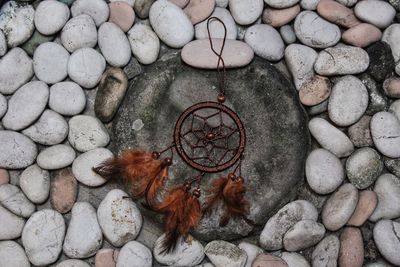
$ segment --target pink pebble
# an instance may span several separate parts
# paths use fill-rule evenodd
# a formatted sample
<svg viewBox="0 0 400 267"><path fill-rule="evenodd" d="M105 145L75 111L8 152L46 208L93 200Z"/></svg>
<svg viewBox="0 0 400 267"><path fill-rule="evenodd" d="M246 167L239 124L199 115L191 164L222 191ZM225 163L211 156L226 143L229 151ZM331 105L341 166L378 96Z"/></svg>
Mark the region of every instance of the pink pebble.
<svg viewBox="0 0 400 267"><path fill-rule="evenodd" d="M354 46L361 47L365 47L375 42L380 40L382 36L382 32L376 27L370 24L366 23L363 23L349 29L342 34L342 37L343 41Z"/></svg>
<svg viewBox="0 0 400 267"><path fill-rule="evenodd" d="M300 11L300 7L299 5L295 5L295 6L288 8L284 9L280 9L266 8L263 13L262 18L263 22L270 25L274 27L279 27L287 24L291 21L298 15Z"/></svg>
<svg viewBox="0 0 400 267"><path fill-rule="evenodd" d="M8 171L4 169L0 169L0 185L9 183L9 176Z"/></svg>
<svg viewBox="0 0 400 267"><path fill-rule="evenodd" d="M135 20L135 14L133 9L130 5L125 2L119 1L115 2L111 2L109 5L110 11L109 22L113 22L114 23L120 27L122 31L127 32L132 26Z"/></svg>

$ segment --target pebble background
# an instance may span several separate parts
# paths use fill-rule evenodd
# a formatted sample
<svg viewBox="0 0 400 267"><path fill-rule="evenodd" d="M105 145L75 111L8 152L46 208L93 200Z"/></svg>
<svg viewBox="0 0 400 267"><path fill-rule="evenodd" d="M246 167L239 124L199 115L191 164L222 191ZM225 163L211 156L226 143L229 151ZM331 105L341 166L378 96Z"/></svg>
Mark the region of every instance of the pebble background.
<svg viewBox="0 0 400 267"><path fill-rule="evenodd" d="M65 267L145 267L149 266L258 267L377 267L400 266L400 0L216 0L64 0L24 1L3 2L0 16L0 267L48 266ZM306 162L304 184L298 187L298 198L286 204L261 227L258 239L246 238L232 243L217 239L206 244L191 237L178 245L176 254L158 255L163 237L143 218L136 204L119 188L104 190L105 179L90 171L92 167L114 155L108 148L110 124L127 90L128 80L140 75L144 66L155 62L167 48L182 49L182 60L193 67L215 69L216 56L210 52L205 19L215 15L226 23L228 40L223 55L228 68L246 66L257 55L282 69L292 81L309 116L308 128L313 138L313 147ZM223 38L223 27L214 23L210 32L213 38ZM215 45L220 47L221 41L215 40Z"/></svg>

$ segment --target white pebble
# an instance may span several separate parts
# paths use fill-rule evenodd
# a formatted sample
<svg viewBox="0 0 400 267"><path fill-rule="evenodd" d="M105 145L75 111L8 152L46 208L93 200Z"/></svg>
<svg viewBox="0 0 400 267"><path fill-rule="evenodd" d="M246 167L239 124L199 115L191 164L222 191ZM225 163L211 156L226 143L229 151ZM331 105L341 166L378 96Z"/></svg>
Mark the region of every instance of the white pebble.
<svg viewBox="0 0 400 267"><path fill-rule="evenodd" d="M75 1L74 1L71 7L71 12L73 17L75 17L84 14L91 16L95 23L98 28L102 23L106 22L109 16L109 8L105 0L77 0Z"/></svg>
<svg viewBox="0 0 400 267"><path fill-rule="evenodd" d="M41 34L46 35L52 35L60 31L65 24L68 20L70 15L70 11L67 5L59 1L46 0L41 2L37 7L35 12L34 21L36 28Z"/></svg>
<svg viewBox="0 0 400 267"><path fill-rule="evenodd" d="M56 267L92 267L89 264L84 261L80 260L72 259L68 259L70 260L65 260L56 265Z"/></svg>
<svg viewBox="0 0 400 267"><path fill-rule="evenodd" d="M288 265L288 267L311 267L309 263L307 261L301 254L294 252L288 253L290 252L283 252L281 256L281 257Z"/></svg>
<svg viewBox="0 0 400 267"><path fill-rule="evenodd" d="M309 47L299 44L291 44L286 48L285 53L285 60L288 68L291 72L296 89L299 90L303 83L311 79L314 75L314 64L316 60L318 54L315 50Z"/></svg>
<svg viewBox="0 0 400 267"><path fill-rule="evenodd" d="M298 0L264 0L267 5L274 8L281 9L290 7L294 5L300 1Z"/></svg>
<svg viewBox="0 0 400 267"><path fill-rule="evenodd" d="M337 266L337 262L339 254L340 243L339 238L334 235L328 235L317 244L312 254L312 266L314 267L318 267Z"/></svg>
<svg viewBox="0 0 400 267"><path fill-rule="evenodd" d="M383 29L389 26L393 20L396 14L396 10L388 2L379 0L364 0L357 3L354 9L355 14L359 19Z"/></svg>
<svg viewBox="0 0 400 267"><path fill-rule="evenodd" d="M280 33L283 40L286 44L291 44L295 42L296 40L296 36L293 27L289 25L283 25L279 30Z"/></svg>
<svg viewBox="0 0 400 267"><path fill-rule="evenodd" d="M93 20L89 15L84 14L74 17L67 22L63 28L61 34L61 43L69 52L73 52L77 49L87 47L91 48L95 46L97 42L97 31L96 26Z"/></svg>
<svg viewBox="0 0 400 267"><path fill-rule="evenodd" d="M400 181L398 177L394 175L388 173L380 176L375 183L374 190L377 194L378 198L378 202L377 206L374 211L371 215L369 219L374 222L378 221L380 219L392 219L396 218L400 216Z"/></svg>
<svg viewBox="0 0 400 267"><path fill-rule="evenodd" d="M227 32L226 33L226 38L235 40L237 37L237 29L236 24L232 16L228 10L224 8L216 7L210 17L216 17L223 21L226 27ZM208 19L202 22L195 25L195 35L196 39L208 39L207 24ZM212 38L224 38L224 28L219 22L215 21L210 24L210 34Z"/></svg>
<svg viewBox="0 0 400 267"><path fill-rule="evenodd" d="M68 145L60 144L58 145L50 146L40 152L37 158L37 163L41 168L49 170L54 170L64 168L72 164L74 160L76 155L74 149Z"/></svg>
<svg viewBox="0 0 400 267"><path fill-rule="evenodd" d="M288 251L299 251L313 246L319 242L323 237L325 233L325 227L321 224L312 220L303 220L298 222L289 229L285 234L283 240L284 248Z"/></svg>
<svg viewBox="0 0 400 267"><path fill-rule="evenodd" d="M49 106L51 109L63 115L67 116L71 116L76 115L80 113L84 110L86 103L86 97L81 87L77 84L73 82L67 81L65 82L61 82L54 85L50 87Z"/></svg>
<svg viewBox="0 0 400 267"><path fill-rule="evenodd" d="M246 265L243 267L251 267L252 263L257 256L258 255L263 253L263 249L251 243L250 243L243 241L237 246L241 249L246 252L247 256L247 258Z"/></svg>
<svg viewBox="0 0 400 267"><path fill-rule="evenodd" d="M400 23L396 23L391 25L383 32L382 40L390 45L395 62L399 62L400 58ZM398 66L400 65L399 63Z"/></svg>
<svg viewBox="0 0 400 267"><path fill-rule="evenodd" d="M24 226L26 221L22 218L16 215L5 208L1 205L0 206L0 220L2 224L2 227L0 227L0 240L7 240L16 239L20 237ZM1 263L1 258L0 261Z"/></svg>
<svg viewBox="0 0 400 267"><path fill-rule="evenodd" d="M5 36L2 30L0 30L0 56L2 56L6 54L7 50L7 41Z"/></svg>
<svg viewBox="0 0 400 267"><path fill-rule="evenodd" d="M12 131L0 130L0 167L10 169L17 169L24 168L30 165L35 161L37 154L37 148L33 141L24 135L17 132Z"/></svg>
<svg viewBox="0 0 400 267"><path fill-rule="evenodd" d="M238 24L243 25L247 25L251 24L257 20L260 17L263 10L264 4L263 0L229 0L229 8L232 15L234 19Z"/></svg>
<svg viewBox="0 0 400 267"><path fill-rule="evenodd" d="M118 255L116 267L149 267L153 266L152 263L152 253L147 247L140 243L136 241L131 241L123 246Z"/></svg>
<svg viewBox="0 0 400 267"><path fill-rule="evenodd" d="M226 241L220 240L215 240L208 243L205 248L205 253L210 261L216 266L221 266L240 267L244 266L247 260L247 256L245 252L233 244Z"/></svg>
<svg viewBox="0 0 400 267"><path fill-rule="evenodd" d="M0 186L0 204L18 216L25 217L23 218L28 218L34 213L35 209L35 205L29 201L23 193L17 186L10 184L4 184Z"/></svg>
<svg viewBox="0 0 400 267"><path fill-rule="evenodd" d="M135 57L140 63L145 64L149 64L154 63L157 59L160 49L160 42L157 36L153 31L149 25L143 24L135 24L128 32L128 38L132 52Z"/></svg>
<svg viewBox="0 0 400 267"><path fill-rule="evenodd" d="M320 1L321 0L301 0L300 3L300 5L303 9L308 10L316 10L317 8L317 6Z"/></svg>
<svg viewBox="0 0 400 267"><path fill-rule="evenodd" d="M395 158L400 158L400 120L396 116L389 112L382 111L375 114L372 118L370 124L371 134L375 145L379 152L383 154L388 157Z"/></svg>
<svg viewBox="0 0 400 267"><path fill-rule="evenodd" d="M400 266L400 256L399 252L400 248L400 223L395 221L387 220L381 220L374 226L373 233L373 237L376 245L379 251L384 257L386 259L393 264ZM382 267L389 266L386 265Z"/></svg>
<svg viewBox="0 0 400 267"><path fill-rule="evenodd" d="M0 241L0 266L9 267L29 267L31 266L23 248L17 243L13 241Z"/></svg>
<svg viewBox="0 0 400 267"><path fill-rule="evenodd" d="M19 185L29 200L36 204L42 203L48 198L50 189L50 175L48 171L41 169L36 163L24 170L21 174L19 178Z"/></svg>
<svg viewBox="0 0 400 267"><path fill-rule="evenodd" d="M6 112L8 107L7 100L1 93L0 96L0 120L3 117Z"/></svg>

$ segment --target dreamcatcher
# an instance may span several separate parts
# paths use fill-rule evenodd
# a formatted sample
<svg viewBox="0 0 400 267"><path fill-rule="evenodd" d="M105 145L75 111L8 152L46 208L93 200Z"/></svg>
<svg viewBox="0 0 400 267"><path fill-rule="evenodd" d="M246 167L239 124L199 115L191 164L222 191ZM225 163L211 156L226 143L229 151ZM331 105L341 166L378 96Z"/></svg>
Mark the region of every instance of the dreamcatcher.
<svg viewBox="0 0 400 267"><path fill-rule="evenodd" d="M164 240L162 253L170 252L174 249L180 237L186 238L190 230L196 227L203 215L211 213L214 208L222 204L224 212L220 222L221 227L225 226L231 218L243 218L247 222L251 223L247 218L249 205L245 197L244 179L241 175L241 166L245 149L246 136L244 127L238 115L232 110L223 104L225 100L225 65L222 56L226 38L226 27L220 19L213 17L207 20L207 28L211 49L218 57L217 70L219 87L220 91L216 102L203 102L195 104L184 111L177 120L173 136L173 143L163 150L158 152L150 152L139 150L125 150L118 156L104 162L93 170L107 179L120 178L128 186L127 190L133 198L146 197L146 207L154 211L164 214L164 225L166 236ZM170 190L160 202L157 198L158 193L168 178L168 168L173 164L172 157L162 157L168 150L173 156L174 150L186 164L200 172L197 176L187 180L184 184ZM227 174L216 178L203 206L200 205L199 198L201 194L200 186L202 178L208 173L218 173L226 170ZM225 33L219 54L214 48L209 29L210 24L214 19L224 26Z"/></svg>

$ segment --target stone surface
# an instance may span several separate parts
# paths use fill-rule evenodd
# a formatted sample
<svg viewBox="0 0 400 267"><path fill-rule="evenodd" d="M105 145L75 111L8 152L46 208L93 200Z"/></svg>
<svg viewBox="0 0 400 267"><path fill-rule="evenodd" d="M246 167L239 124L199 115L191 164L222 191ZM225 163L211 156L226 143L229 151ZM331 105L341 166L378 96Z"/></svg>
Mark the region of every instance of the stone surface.
<svg viewBox="0 0 400 267"><path fill-rule="evenodd" d="M366 23L362 23L349 29L342 33L342 40L347 43L354 46L361 47L366 47L371 44L375 42L380 40L382 36L382 32L376 27L370 24Z"/></svg>
<svg viewBox="0 0 400 267"><path fill-rule="evenodd" d="M280 9L289 7L294 5L300 1L298 0L265 0L265 3L270 6L276 8Z"/></svg>
<svg viewBox="0 0 400 267"><path fill-rule="evenodd" d="M40 152L37 158L37 163L42 169L52 170L64 168L72 164L76 156L74 149L68 145L61 144L48 147Z"/></svg>
<svg viewBox="0 0 400 267"><path fill-rule="evenodd" d="M24 168L30 165L35 161L37 154L37 148L33 141L27 137L17 132L12 131L8 131L0 130L0 151L3 151L0 155L0 167L10 169L17 169Z"/></svg>
<svg viewBox="0 0 400 267"><path fill-rule="evenodd" d="M9 175L7 170L5 169L1 169L0 167L0 185L4 184L9 183Z"/></svg>
<svg viewBox="0 0 400 267"><path fill-rule="evenodd" d="M396 218L400 216L400 182L399 178L391 174L387 173L388 174L382 174L377 180L374 187L374 191L378 197L378 204L376 208L372 214L369 218L371 221L375 222L381 219L392 219Z"/></svg>
<svg viewBox="0 0 400 267"><path fill-rule="evenodd" d="M388 220L380 220L375 226L373 230L373 234L374 240L379 251L387 260L393 264L400 265L400 256L398 252L400 248L400 236L399 232L400 228L400 223L394 221Z"/></svg>
<svg viewBox="0 0 400 267"><path fill-rule="evenodd" d="M2 266L13 267L29 267L31 266L23 248L17 243L13 241L0 241L0 265Z"/></svg>
<svg viewBox="0 0 400 267"><path fill-rule="evenodd" d="M29 201L23 193L17 186L10 184L5 184L0 186L0 204L16 215L21 217L28 218L34 213L35 209L35 205Z"/></svg>
<svg viewBox="0 0 400 267"><path fill-rule="evenodd" d="M30 201L36 204L43 203L47 199L49 195L50 185L50 175L48 171L42 169L36 164L34 164L25 169L21 174L19 178L19 185L24 193Z"/></svg>
<svg viewBox="0 0 400 267"><path fill-rule="evenodd" d="M298 222L294 225L286 232L284 236L283 241L284 248L288 251L299 251L313 246L319 242L324 236L325 232L325 227L320 223L316 222L313 220L303 220Z"/></svg>
<svg viewBox="0 0 400 267"><path fill-rule="evenodd" d="M343 231L340 236L340 241L339 262L339 266L344 267L362 267L364 259L364 248L362 235L360 229L353 227L346 227Z"/></svg>
<svg viewBox="0 0 400 267"><path fill-rule="evenodd" d="M58 1L54 1L46 0L41 2L40 2L35 11L34 19L34 23L36 28L41 34L46 35L51 35L56 33L61 30L68 20L70 15L70 11L67 5Z"/></svg>
<svg viewBox="0 0 400 267"><path fill-rule="evenodd" d="M383 84L383 88L385 92L386 95L393 98L400 98L400 78L392 77L393 78L386 79Z"/></svg>
<svg viewBox="0 0 400 267"><path fill-rule="evenodd" d="M369 128L371 117L369 116L363 116L359 121L348 128L348 134L351 141L354 145L354 146L358 147L373 146L373 143Z"/></svg>
<svg viewBox="0 0 400 267"><path fill-rule="evenodd" d="M375 145L379 152L383 154L388 157L396 158L400 157L400 123L396 116L391 113L382 111L377 113L372 117L370 125L371 130L371 134Z"/></svg>
<svg viewBox="0 0 400 267"><path fill-rule="evenodd" d="M75 83L70 81L62 82L53 85L50 87L49 106L51 109L61 114L61 115L72 116L81 113L85 107L86 103L86 98L84 93L82 89L79 85Z"/></svg>
<svg viewBox="0 0 400 267"><path fill-rule="evenodd" d="M181 8L183 8L188 4L190 0L170 0L168 1L176 5Z"/></svg>
<svg viewBox="0 0 400 267"><path fill-rule="evenodd" d="M160 42L157 36L150 26L143 24L136 24L129 30L128 34L128 38L130 45L132 53L139 62L143 64L149 64L154 63L157 59L159 54L160 48Z"/></svg>
<svg viewBox="0 0 400 267"><path fill-rule="evenodd" d="M231 14L228 10L224 8L216 7L210 17L216 17L223 21L227 30L226 34L226 38L235 40L237 37L237 27L235 22ZM210 34L212 38L224 38L224 28L219 22L215 21L210 24ZM196 39L208 39L207 24L207 20L202 22L195 25L195 35Z"/></svg>
<svg viewBox="0 0 400 267"><path fill-rule="evenodd" d="M130 5L125 2L119 1L115 2L113 2L109 4L110 13L109 22L111 22L115 24L120 27L120 28L123 32L127 32L132 26L135 20L135 13L133 9ZM135 6L138 1L135 1ZM143 1L141 2L147 2L145 1L147 0ZM149 12L149 10L146 11Z"/></svg>
<svg viewBox="0 0 400 267"><path fill-rule="evenodd" d="M276 9L268 8L264 9L262 17L262 19L264 23L272 26L273 27L279 27L287 24L293 20L298 14L300 11L300 5L296 5L291 7L283 9Z"/></svg>
<svg viewBox="0 0 400 267"><path fill-rule="evenodd" d="M246 252L247 256L246 264L242 267L251 267L252 263L257 256L262 253L263 253L263 249L251 243L249 243L244 241L239 244L238 245L239 248Z"/></svg>
<svg viewBox="0 0 400 267"><path fill-rule="evenodd" d="M55 172L54 176L51 181L50 200L52 208L61 213L65 213L69 212L72 208L74 204L77 197L78 191L78 183L72 172L70 168L66 168Z"/></svg>
<svg viewBox="0 0 400 267"><path fill-rule="evenodd" d="M278 257L270 254L259 254L253 262L252 267L288 267L288 265L285 261Z"/></svg>
<svg viewBox="0 0 400 267"><path fill-rule="evenodd" d="M365 1L360 1L355 5L354 11L357 17L364 21L372 24L380 28L385 28L389 26L393 20L395 16L396 12L394 8L386 1L370 0L363 0Z"/></svg>
<svg viewBox="0 0 400 267"><path fill-rule="evenodd" d="M136 0L134 5L134 9L135 13L139 18L144 19L148 17L149 15L149 11L151 6L154 2L154 0Z"/></svg>
<svg viewBox="0 0 400 267"><path fill-rule="evenodd" d="M317 7L317 11L320 16L329 21L343 27L347 28L351 28L360 24L361 23L354 14L352 9L348 8L340 3L336 1L330 0L320 1Z"/></svg>
<svg viewBox="0 0 400 267"><path fill-rule="evenodd" d="M142 72L142 67L136 59L137 58L131 57L131 59L129 63L123 69L126 74L129 80L141 74Z"/></svg>
<svg viewBox="0 0 400 267"><path fill-rule="evenodd" d="M293 27L290 25L285 25L280 28L280 33L283 40L286 44L291 44L295 42L296 40L296 36Z"/></svg>
<svg viewBox="0 0 400 267"><path fill-rule="evenodd" d="M315 248L312 253L312 266L315 267L336 267L337 265L337 261L339 254L340 242L338 238L334 235L328 235L318 243L318 244Z"/></svg>
<svg viewBox="0 0 400 267"><path fill-rule="evenodd" d="M0 96L0 120L3 117L7 110L8 106L7 100L1 93Z"/></svg>
<svg viewBox="0 0 400 267"><path fill-rule="evenodd" d="M292 253L287 252L283 252L281 256L281 257L288 265L288 267L311 267L307 260L300 254L295 252L290 252Z"/></svg>
<svg viewBox="0 0 400 267"><path fill-rule="evenodd" d="M315 75L315 76L303 83L299 91L299 98L303 105L312 106L319 104L326 100L330 96L331 92L331 84L330 80L326 77Z"/></svg>
<svg viewBox="0 0 400 267"><path fill-rule="evenodd" d="M257 20L260 16L263 10L264 2L261 0L229 0L229 8L232 15L237 24L243 25L247 25L251 24Z"/></svg>
<svg viewBox="0 0 400 267"><path fill-rule="evenodd" d="M24 43L21 47L28 55L32 57L37 47L43 43L53 41L55 37L54 35L44 35L39 32L40 31L35 30L33 34L29 39L29 40Z"/></svg>
<svg viewBox="0 0 400 267"><path fill-rule="evenodd" d="M24 226L25 224L25 220L11 212L2 206L0 204L0 219L2 223L2 227L0 229L0 240L8 240L15 239L20 237ZM1 258L0 261L1 263Z"/></svg>
<svg viewBox="0 0 400 267"><path fill-rule="evenodd" d="M95 266L98 267L116 267L119 250L115 250L111 248L102 248L104 249L100 249L96 254L95 259ZM129 262L132 263L132 261Z"/></svg>
<svg viewBox="0 0 400 267"><path fill-rule="evenodd" d="M400 159L396 159L386 158L384 160L385 167L392 173L398 177L400 177Z"/></svg>
<svg viewBox="0 0 400 267"><path fill-rule="evenodd" d="M382 90L382 85L377 83L371 76L365 73L359 76L359 78L363 84L364 84L368 91L369 97L369 103L366 112L367 115L373 115L378 112L387 110L389 103L388 99L385 95L383 88Z"/></svg>
<svg viewBox="0 0 400 267"><path fill-rule="evenodd" d="M354 226L358 227L364 224L376 208L378 199L377 198L377 194L373 191L364 190L359 193L359 198L358 203L355 210L353 214L347 223L347 225Z"/></svg>
<svg viewBox="0 0 400 267"><path fill-rule="evenodd" d="M316 10L319 2L321 1L319 0L301 0L300 3L301 7L306 10Z"/></svg>
<svg viewBox="0 0 400 267"><path fill-rule="evenodd" d="M247 255L244 251L233 244L222 240L214 240L207 244L205 248L205 253L210 261L216 266L222 266L241 267L245 265L247 259Z"/></svg>
<svg viewBox="0 0 400 267"><path fill-rule="evenodd" d="M389 108L389 112L393 113L400 121L400 100L397 100L393 102L392 103Z"/></svg>
<svg viewBox="0 0 400 267"><path fill-rule="evenodd" d="M98 27L108 19L110 13L111 13L108 6L106 2L101 0L75 0L72 5L71 8L71 12L73 17L76 17L83 14L89 15L92 18L96 25Z"/></svg>
<svg viewBox="0 0 400 267"><path fill-rule="evenodd" d="M90 265L89 264L85 262L80 260L70 259L68 260L63 261L56 265L56 267L90 267Z"/></svg>
<svg viewBox="0 0 400 267"><path fill-rule="evenodd" d="M94 47L97 43L97 31L96 26L92 18L89 15L83 14L78 16L74 17L67 22L63 28L61 34L61 42L64 47L71 53L75 51L80 48L89 48Z"/></svg>
<svg viewBox="0 0 400 267"><path fill-rule="evenodd" d="M0 56L4 56L6 54L7 50L7 43L6 38L2 30L0 30Z"/></svg>
<svg viewBox="0 0 400 267"><path fill-rule="evenodd" d="M200 22L201 22L211 15L214 9L215 5L215 0L202 0L198 1L189 1L188 6L187 4L183 10L187 16L188 16L192 23L194 25Z"/></svg>
<svg viewBox="0 0 400 267"><path fill-rule="evenodd" d="M152 253L147 247L136 241L131 241L123 246L119 253L116 266L119 267L152 267Z"/></svg>
<svg viewBox="0 0 400 267"><path fill-rule="evenodd" d="M377 81L383 81L393 70L395 64L390 46L384 42L376 42L367 48L367 52L369 56L370 60L369 66L367 72L369 74Z"/></svg>
<svg viewBox="0 0 400 267"><path fill-rule="evenodd" d="M392 54L396 63L400 60L400 44L399 46L400 40L400 24L396 23L391 25L384 31L382 38L382 41L388 43L390 46L392 50Z"/></svg>

